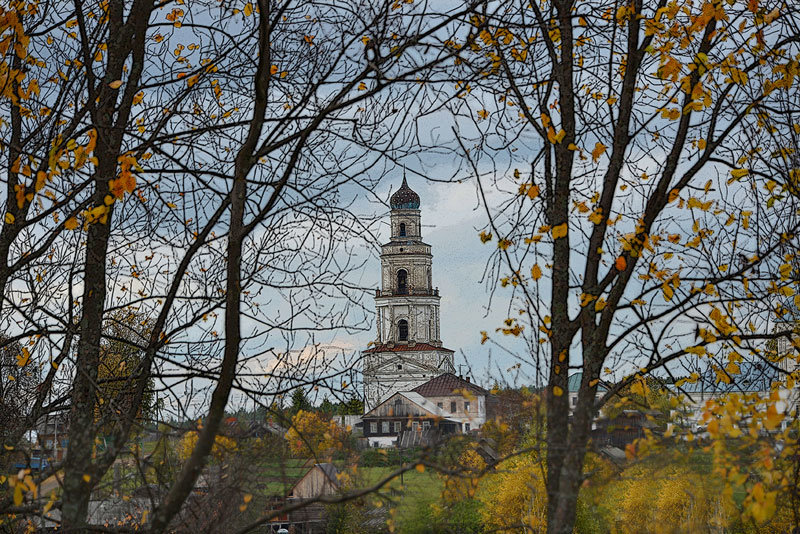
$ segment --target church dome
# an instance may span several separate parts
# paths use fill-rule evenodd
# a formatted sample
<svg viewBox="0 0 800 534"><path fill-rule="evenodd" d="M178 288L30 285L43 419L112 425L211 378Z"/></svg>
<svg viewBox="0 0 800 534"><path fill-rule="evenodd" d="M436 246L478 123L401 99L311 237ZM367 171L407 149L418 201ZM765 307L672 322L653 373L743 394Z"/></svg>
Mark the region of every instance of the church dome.
<svg viewBox="0 0 800 534"><path fill-rule="evenodd" d="M393 209L419 209L420 203L420 198L418 194L408 187L405 177L404 178L401 187L390 197L390 207Z"/></svg>

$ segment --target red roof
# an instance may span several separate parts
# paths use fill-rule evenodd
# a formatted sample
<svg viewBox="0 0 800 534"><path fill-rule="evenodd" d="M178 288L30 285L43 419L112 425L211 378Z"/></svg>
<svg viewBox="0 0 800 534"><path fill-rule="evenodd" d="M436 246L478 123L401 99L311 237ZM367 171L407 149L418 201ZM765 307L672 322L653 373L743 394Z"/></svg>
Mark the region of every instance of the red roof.
<svg viewBox="0 0 800 534"><path fill-rule="evenodd" d="M461 378L451 373L444 373L413 389L412 391L416 392L425 397L434 397L447 396L451 395L455 392L460 392L466 390L470 390L481 395L488 395L487 391L479 386Z"/></svg>
<svg viewBox="0 0 800 534"><path fill-rule="evenodd" d="M362 352L372 353L375 352L393 352L416 351L434 351L455 352L451 350L443 347L437 347L427 343L416 343L415 345L411 346L407 344L396 344L391 348L386 345L377 345Z"/></svg>

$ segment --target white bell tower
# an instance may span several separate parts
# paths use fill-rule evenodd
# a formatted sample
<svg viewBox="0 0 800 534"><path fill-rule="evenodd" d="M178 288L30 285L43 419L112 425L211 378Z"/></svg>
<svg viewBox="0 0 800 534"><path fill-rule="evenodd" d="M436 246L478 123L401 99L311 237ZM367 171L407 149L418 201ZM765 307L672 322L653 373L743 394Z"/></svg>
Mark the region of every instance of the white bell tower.
<svg viewBox="0 0 800 534"><path fill-rule="evenodd" d="M401 188L391 197L391 240L382 246L381 259L381 289L376 290L377 336L374 346L363 352L365 411L369 410L397 391L407 391L445 372L454 372L453 351L443 347L440 337L439 292L433 285L431 246L421 240L420 197L409 188L404 177Z"/></svg>

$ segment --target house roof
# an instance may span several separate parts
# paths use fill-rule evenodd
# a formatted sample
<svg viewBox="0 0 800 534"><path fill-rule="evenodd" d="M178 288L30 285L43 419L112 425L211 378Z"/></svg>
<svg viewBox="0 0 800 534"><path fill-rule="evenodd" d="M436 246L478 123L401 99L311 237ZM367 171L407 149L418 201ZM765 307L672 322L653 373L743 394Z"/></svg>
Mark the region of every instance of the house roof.
<svg viewBox="0 0 800 534"><path fill-rule="evenodd" d="M569 393L575 393L579 391L582 379L582 372L576 372L568 377L568 383L567 388ZM604 393L607 389L602 382L598 386L597 390Z"/></svg>
<svg viewBox="0 0 800 534"><path fill-rule="evenodd" d="M686 393L703 393L720 394L732 392L764 392L769 391L773 382L780 379L780 373L774 366L763 361L752 359L748 359L739 363L739 374L730 376L731 383L727 384L719 379L717 373L709 365L700 370L698 380L692 383L687 381L679 386L673 385L668 386Z"/></svg>
<svg viewBox="0 0 800 534"><path fill-rule="evenodd" d="M316 469L320 469L327 479L335 486L339 484L337 476L339 472L333 463L316 463L301 476L296 480L289 493L291 493L301 482L305 478Z"/></svg>
<svg viewBox="0 0 800 534"><path fill-rule="evenodd" d="M434 416L439 417L446 418L450 416L450 414L446 412L435 404L424 397L420 394L414 391L405 391L403 392L398 392L392 395L371 410L363 416L363 420L371 417L374 412L377 417L377 411L383 406L391 402L398 396L402 396L407 400L419 406L420 408Z"/></svg>
<svg viewBox="0 0 800 534"><path fill-rule="evenodd" d="M454 352L454 351L443 347L439 347L426 343L417 343L412 346L407 344L395 344L392 348L385 344L377 345L364 351L364 353L391 352L420 351Z"/></svg>
<svg viewBox="0 0 800 534"><path fill-rule="evenodd" d="M489 394L486 390L475 384L461 378L451 373L445 373L436 377L413 389L412 391L416 392L425 397L435 397L448 396L459 393L465 390L471 391L481 395Z"/></svg>

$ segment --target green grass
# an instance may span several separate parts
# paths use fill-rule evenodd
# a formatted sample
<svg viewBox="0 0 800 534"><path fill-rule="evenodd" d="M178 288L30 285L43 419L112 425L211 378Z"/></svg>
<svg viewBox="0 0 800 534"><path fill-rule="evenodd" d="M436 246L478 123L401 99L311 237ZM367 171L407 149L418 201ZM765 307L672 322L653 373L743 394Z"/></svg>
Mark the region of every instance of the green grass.
<svg viewBox="0 0 800 534"><path fill-rule="evenodd" d="M443 485L441 478L434 471L428 470L421 473L415 469L404 473L401 481L399 477L387 484L393 502L388 505L396 510L394 517L398 533L424 531L419 528L425 523L429 524L433 514L430 506L439 501ZM363 467L358 469L365 486L371 486L397 469L393 467Z"/></svg>

